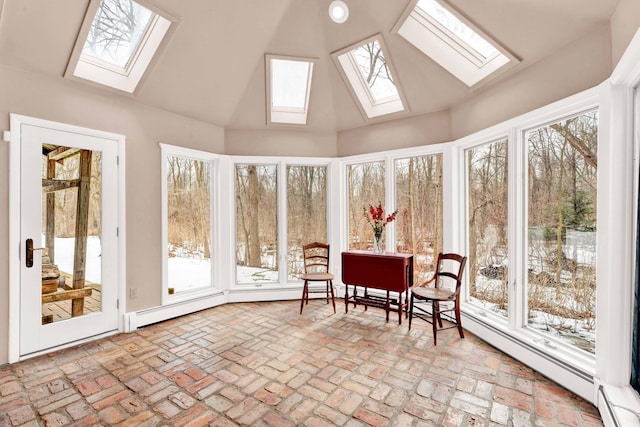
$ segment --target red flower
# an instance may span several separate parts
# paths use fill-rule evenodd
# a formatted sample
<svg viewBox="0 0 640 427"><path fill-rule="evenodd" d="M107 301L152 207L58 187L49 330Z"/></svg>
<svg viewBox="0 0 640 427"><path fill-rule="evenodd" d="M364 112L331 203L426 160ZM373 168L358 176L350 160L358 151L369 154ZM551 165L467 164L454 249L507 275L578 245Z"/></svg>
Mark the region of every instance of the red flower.
<svg viewBox="0 0 640 427"><path fill-rule="evenodd" d="M385 217L384 207L383 209L381 202L377 206L369 205L368 214L367 213L367 209L363 207L363 213L366 218L368 223L372 226L374 230L382 230L388 223L392 222L396 219L397 209L390 214Z"/></svg>

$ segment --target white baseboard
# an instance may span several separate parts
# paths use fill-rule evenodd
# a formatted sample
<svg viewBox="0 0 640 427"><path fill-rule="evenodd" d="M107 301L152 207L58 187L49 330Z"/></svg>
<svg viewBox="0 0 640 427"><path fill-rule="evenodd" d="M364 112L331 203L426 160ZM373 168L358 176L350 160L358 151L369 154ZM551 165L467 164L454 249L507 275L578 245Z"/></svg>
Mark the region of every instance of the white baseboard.
<svg viewBox="0 0 640 427"><path fill-rule="evenodd" d="M238 287L231 290L220 291L213 294L161 306L125 313L123 320L123 332L134 332L138 328L217 306L228 303L268 301L300 300L302 290L300 286L288 288L277 287L272 288L253 286L247 286L246 288ZM336 285L336 299L340 294Z"/></svg>
<svg viewBox="0 0 640 427"><path fill-rule="evenodd" d="M221 292L189 300L166 305L142 310L135 312L129 312L124 314L124 332L132 332L141 327L178 317L223 304L227 302L225 294Z"/></svg>

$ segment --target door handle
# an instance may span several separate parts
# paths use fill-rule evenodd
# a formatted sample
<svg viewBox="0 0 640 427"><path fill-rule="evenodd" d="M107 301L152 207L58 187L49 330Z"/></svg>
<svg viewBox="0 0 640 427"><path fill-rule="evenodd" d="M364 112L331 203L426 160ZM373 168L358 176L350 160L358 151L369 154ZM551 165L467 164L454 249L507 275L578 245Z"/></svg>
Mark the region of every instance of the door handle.
<svg viewBox="0 0 640 427"><path fill-rule="evenodd" d="M27 238L29 239L26 239L26 267L29 268L33 267L33 255L34 251L37 251L47 249L45 248L34 248L33 245L33 241L31 238Z"/></svg>

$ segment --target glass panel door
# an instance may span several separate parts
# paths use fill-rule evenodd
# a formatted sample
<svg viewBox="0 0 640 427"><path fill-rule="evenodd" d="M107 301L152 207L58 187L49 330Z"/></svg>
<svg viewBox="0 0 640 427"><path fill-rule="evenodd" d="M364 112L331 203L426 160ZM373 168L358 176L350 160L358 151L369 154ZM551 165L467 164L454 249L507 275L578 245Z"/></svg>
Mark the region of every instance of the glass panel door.
<svg viewBox="0 0 640 427"><path fill-rule="evenodd" d="M117 141L96 137L88 129L86 134L76 131L70 132L38 126L22 124L20 144L20 207L21 213L20 232L21 248L20 265L20 355L26 355L118 329L118 256Z"/></svg>

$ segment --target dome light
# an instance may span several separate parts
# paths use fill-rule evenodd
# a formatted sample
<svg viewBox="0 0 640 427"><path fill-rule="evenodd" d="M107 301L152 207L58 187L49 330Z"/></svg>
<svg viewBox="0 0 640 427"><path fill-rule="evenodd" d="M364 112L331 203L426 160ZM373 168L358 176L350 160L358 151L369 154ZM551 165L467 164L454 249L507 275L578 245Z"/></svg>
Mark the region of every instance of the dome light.
<svg viewBox="0 0 640 427"><path fill-rule="evenodd" d="M347 5L344 1L340 0L335 0L330 3L329 9L329 15L332 20L337 23L345 23L349 16L349 9Z"/></svg>

